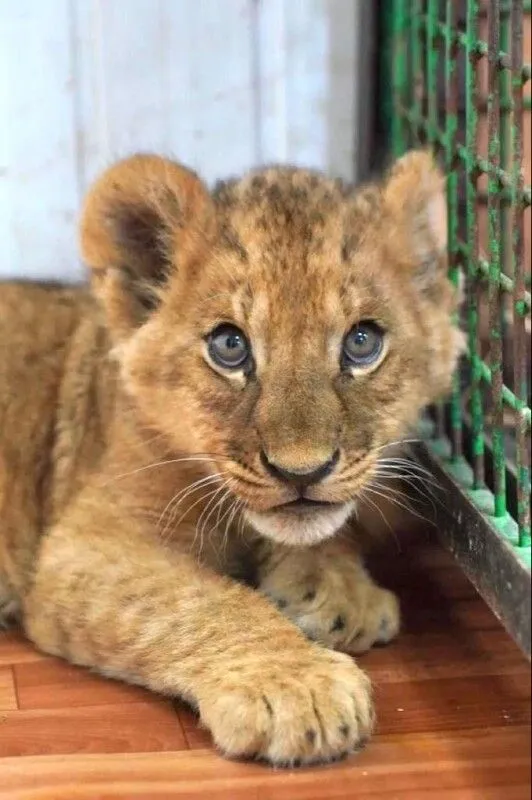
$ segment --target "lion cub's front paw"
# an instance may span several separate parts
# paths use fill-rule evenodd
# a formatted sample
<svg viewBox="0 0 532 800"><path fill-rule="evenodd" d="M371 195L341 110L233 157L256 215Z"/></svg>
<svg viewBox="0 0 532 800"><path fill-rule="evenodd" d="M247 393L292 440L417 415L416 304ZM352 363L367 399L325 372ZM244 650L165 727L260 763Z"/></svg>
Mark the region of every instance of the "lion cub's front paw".
<svg viewBox="0 0 532 800"><path fill-rule="evenodd" d="M201 718L210 729L217 746L228 756L263 758L274 764L291 766L336 760L362 747L371 734L374 720L369 679L348 656L328 651L315 644L299 651L272 653L267 660L257 659L252 668L236 668L226 673L199 704Z"/></svg>
<svg viewBox="0 0 532 800"><path fill-rule="evenodd" d="M321 554L310 550L291 553L262 574L259 589L273 600L282 612L298 625L307 636L331 648L357 654L365 652L376 644L386 644L398 635L400 624L400 611L398 599L393 593L377 586L354 555L341 555Z"/></svg>

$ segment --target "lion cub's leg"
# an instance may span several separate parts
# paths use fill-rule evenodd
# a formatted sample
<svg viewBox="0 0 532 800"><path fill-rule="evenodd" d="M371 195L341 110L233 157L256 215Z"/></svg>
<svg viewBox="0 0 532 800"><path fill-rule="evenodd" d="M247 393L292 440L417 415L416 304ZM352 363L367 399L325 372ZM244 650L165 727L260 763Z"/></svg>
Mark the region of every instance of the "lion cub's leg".
<svg viewBox="0 0 532 800"><path fill-rule="evenodd" d="M31 591L24 599L24 622L27 633L41 649L164 694L183 697L195 704L221 750L230 755L263 757L277 764L306 763L334 759L361 746L370 733L373 718L369 679L348 656L328 650L308 641L262 594L198 565L193 558L176 552L142 530L134 519L124 519L126 503L97 496L78 501L67 517L45 536Z"/></svg>
<svg viewBox="0 0 532 800"><path fill-rule="evenodd" d="M336 539L310 548L294 548L267 545L259 566L259 590L273 600L277 606L311 638L329 647L353 653L362 653L374 645L387 643L397 635L400 627L400 612L398 599L393 593L378 586L365 569L359 555L345 542Z"/></svg>

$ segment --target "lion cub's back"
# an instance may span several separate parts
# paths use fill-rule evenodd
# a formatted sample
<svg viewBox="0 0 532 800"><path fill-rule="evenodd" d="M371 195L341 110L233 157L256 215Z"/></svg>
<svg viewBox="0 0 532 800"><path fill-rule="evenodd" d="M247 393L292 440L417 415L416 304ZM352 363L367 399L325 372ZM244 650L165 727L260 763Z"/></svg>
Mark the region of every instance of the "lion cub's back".
<svg viewBox="0 0 532 800"><path fill-rule="evenodd" d="M0 283L0 442L5 442L15 436L20 443L20 436L25 438L31 429L33 436L42 419L53 413L56 389L61 376L65 351L72 333L79 321L83 306L86 302L84 291L77 289L66 289L54 286L18 283Z"/></svg>
<svg viewBox="0 0 532 800"><path fill-rule="evenodd" d="M16 535L21 539L34 536L38 526L41 507L39 495L41 482L48 463L55 412L68 344L89 299L84 290L20 283L0 283L0 585L7 547L13 557L13 541L7 541Z"/></svg>

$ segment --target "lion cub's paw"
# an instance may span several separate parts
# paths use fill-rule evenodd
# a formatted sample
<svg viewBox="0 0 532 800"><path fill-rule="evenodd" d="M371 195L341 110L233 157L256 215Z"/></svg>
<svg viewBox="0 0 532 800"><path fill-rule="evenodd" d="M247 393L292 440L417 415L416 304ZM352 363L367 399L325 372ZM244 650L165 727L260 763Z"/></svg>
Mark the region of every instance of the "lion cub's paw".
<svg viewBox="0 0 532 800"><path fill-rule="evenodd" d="M282 652L277 659L273 653L266 663L229 672L200 703L200 717L210 729L217 746L227 756L264 759L278 766L293 766L337 760L362 747L372 732L374 717L369 679L348 656L311 645L303 651L294 654Z"/></svg>
<svg viewBox="0 0 532 800"><path fill-rule="evenodd" d="M283 561L262 577L259 589L273 600L282 612L298 625L308 637L329 647L356 654L363 653L376 644L386 644L396 637L400 628L400 612L399 601L393 593L378 586L358 562L348 558L332 560L328 558L321 563L310 562L305 565L306 554L301 553L294 557L294 563L290 565L291 557Z"/></svg>

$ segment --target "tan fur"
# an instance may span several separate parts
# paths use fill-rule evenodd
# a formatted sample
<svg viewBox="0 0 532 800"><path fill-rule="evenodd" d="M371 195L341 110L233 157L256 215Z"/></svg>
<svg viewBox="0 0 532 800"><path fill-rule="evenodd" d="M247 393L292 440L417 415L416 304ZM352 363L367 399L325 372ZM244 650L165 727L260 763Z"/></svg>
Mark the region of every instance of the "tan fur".
<svg viewBox="0 0 532 800"><path fill-rule="evenodd" d="M194 703L224 754L264 757L277 764L333 759L360 746L371 732L373 715L368 679L349 657L324 646L358 652L396 635L399 627L398 602L366 574L346 525L362 495L369 497L389 445L404 437L424 406L448 391L462 341L451 321L458 300L445 275L444 181L427 153L411 153L401 160L382 184L353 191L316 173L286 168L265 169L207 191L197 177L183 167L156 156L135 156L108 169L89 192L81 221L82 254L92 271L92 291L10 284L0 288L0 609L19 616L29 637L44 651ZM262 448L277 465L294 472L316 468L338 448L339 460L330 476L308 488L308 498L335 504L300 513L279 506L295 499L295 489L269 475L258 456ZM374 319L387 330L384 354L375 368L359 371L340 367L342 339L356 321ZM238 324L252 344L254 365L250 372L227 372L212 361L205 339L222 322Z"/></svg>

